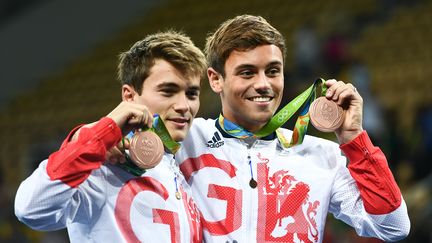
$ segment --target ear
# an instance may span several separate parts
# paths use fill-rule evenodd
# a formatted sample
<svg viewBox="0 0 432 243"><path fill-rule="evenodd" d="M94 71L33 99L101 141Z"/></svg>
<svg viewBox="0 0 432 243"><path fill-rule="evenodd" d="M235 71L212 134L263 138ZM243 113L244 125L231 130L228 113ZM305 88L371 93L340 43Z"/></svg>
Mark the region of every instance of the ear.
<svg viewBox="0 0 432 243"><path fill-rule="evenodd" d="M222 88L223 84L222 85L223 80L222 76L215 70L213 68L209 67L207 70L207 74L210 86L214 92L219 94L220 93L222 92Z"/></svg>
<svg viewBox="0 0 432 243"><path fill-rule="evenodd" d="M122 99L123 101L132 102L134 101L135 95L137 95L137 94L134 88L131 86L127 84L126 84L122 86Z"/></svg>

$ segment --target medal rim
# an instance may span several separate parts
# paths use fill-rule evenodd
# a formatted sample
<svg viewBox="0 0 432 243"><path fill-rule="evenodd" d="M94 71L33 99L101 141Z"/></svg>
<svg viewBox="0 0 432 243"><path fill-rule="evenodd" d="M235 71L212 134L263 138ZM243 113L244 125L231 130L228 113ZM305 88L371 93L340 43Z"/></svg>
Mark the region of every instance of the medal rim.
<svg viewBox="0 0 432 243"><path fill-rule="evenodd" d="M151 131L141 131L134 134L130 142L130 146L129 150L130 156L134 163L139 167L143 169L149 169L155 167L162 159L164 153L164 149L163 144L161 140L158 135ZM137 144L143 137L155 141L155 145L147 151L151 151L151 155L149 156L144 155L143 152L136 148Z"/></svg>
<svg viewBox="0 0 432 243"><path fill-rule="evenodd" d="M343 123L345 112L342 107L341 107L335 102L324 97L320 97L315 100L312 103L309 110L309 115L313 126L317 129L323 132L333 132L340 127ZM331 122L332 125L328 126L326 126L322 124L323 118L316 110L319 103L323 103L324 102L331 104L331 105L336 107L337 112L332 112L337 114L332 114L333 117L335 117Z"/></svg>

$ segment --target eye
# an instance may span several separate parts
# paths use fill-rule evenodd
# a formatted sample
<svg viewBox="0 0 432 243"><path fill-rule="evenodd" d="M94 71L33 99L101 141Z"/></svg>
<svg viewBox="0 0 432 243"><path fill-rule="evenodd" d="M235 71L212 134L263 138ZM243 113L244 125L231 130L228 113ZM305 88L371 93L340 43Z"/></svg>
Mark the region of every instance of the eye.
<svg viewBox="0 0 432 243"><path fill-rule="evenodd" d="M188 99L193 100L195 100L199 98L199 93L200 93L198 89L190 89L192 90L187 90L186 93L186 97L187 95Z"/></svg>
<svg viewBox="0 0 432 243"><path fill-rule="evenodd" d="M246 69L247 70L243 70L239 72L239 75L244 78L252 78L254 74L254 72L252 70Z"/></svg>
<svg viewBox="0 0 432 243"><path fill-rule="evenodd" d="M269 69L266 72L266 74L270 77L276 77L280 75L281 71L281 69L279 68L274 67Z"/></svg>
<svg viewBox="0 0 432 243"><path fill-rule="evenodd" d="M177 91L175 89L169 88L162 88L164 89L160 89L159 91L162 95L166 97L170 97L174 95Z"/></svg>

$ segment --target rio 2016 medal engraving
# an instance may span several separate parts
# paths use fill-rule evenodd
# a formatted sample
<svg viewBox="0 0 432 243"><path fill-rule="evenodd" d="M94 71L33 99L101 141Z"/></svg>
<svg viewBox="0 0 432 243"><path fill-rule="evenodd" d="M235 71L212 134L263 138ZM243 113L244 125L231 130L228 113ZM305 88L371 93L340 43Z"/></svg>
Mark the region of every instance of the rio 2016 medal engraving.
<svg viewBox="0 0 432 243"><path fill-rule="evenodd" d="M323 132L332 132L341 126L344 120L345 112L338 104L324 97L320 97L313 101L309 110L310 115L310 119L314 127L319 130Z"/></svg>
<svg viewBox="0 0 432 243"><path fill-rule="evenodd" d="M155 167L161 160L164 153L164 147L162 142L158 135L153 132L149 131L139 131L134 134L130 142L130 146L129 151L131 158L137 166L143 169L149 169Z"/></svg>

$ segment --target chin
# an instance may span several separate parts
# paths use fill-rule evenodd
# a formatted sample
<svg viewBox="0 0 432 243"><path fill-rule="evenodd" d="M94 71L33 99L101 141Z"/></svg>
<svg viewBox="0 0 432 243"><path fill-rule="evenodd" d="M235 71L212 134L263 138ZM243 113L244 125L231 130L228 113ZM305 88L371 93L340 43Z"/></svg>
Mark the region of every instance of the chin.
<svg viewBox="0 0 432 243"><path fill-rule="evenodd" d="M183 141L185 137L185 134L182 132L176 132L171 135L171 136L174 141L179 142Z"/></svg>
<svg viewBox="0 0 432 243"><path fill-rule="evenodd" d="M266 123L272 118L273 114L271 113L265 113L263 114L257 114L254 118L254 120L260 123Z"/></svg>
<svg viewBox="0 0 432 243"><path fill-rule="evenodd" d="M189 129L189 126L186 130L186 128L181 129L171 126L168 124L167 123L166 127L168 131L170 136L172 139L173 140L177 142L184 140Z"/></svg>

